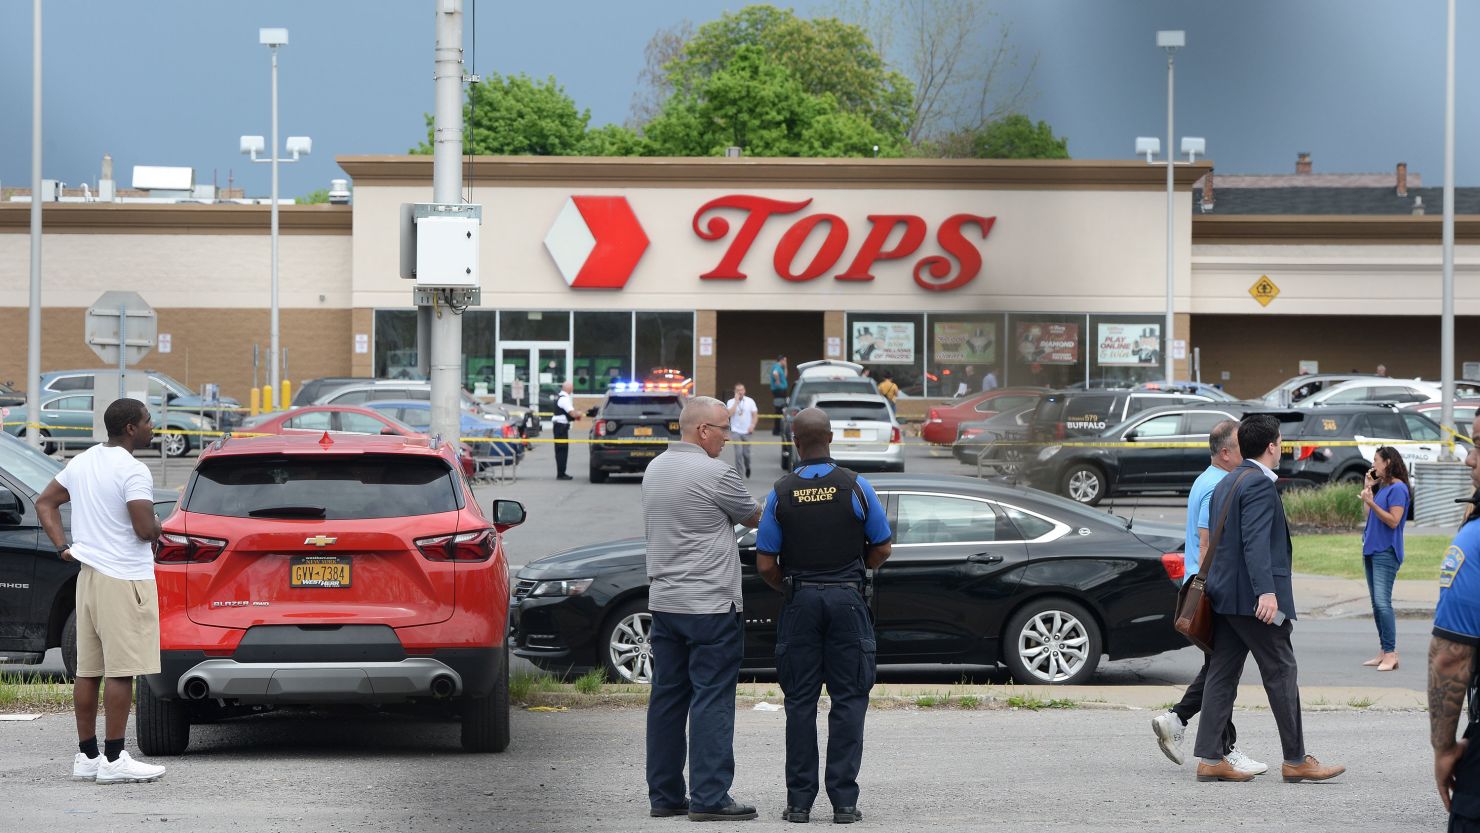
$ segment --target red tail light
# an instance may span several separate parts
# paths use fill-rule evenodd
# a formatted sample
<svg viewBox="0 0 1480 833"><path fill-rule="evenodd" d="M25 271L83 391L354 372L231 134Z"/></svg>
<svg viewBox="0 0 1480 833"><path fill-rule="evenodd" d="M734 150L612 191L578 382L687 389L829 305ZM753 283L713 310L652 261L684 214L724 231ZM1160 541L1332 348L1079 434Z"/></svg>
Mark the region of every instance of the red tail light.
<svg viewBox="0 0 1480 833"><path fill-rule="evenodd" d="M154 544L154 555L156 563L206 563L214 561L224 550L228 542L224 540L170 533L165 533Z"/></svg>
<svg viewBox="0 0 1480 833"><path fill-rule="evenodd" d="M596 437L604 437L607 433L607 421L603 420L598 420L595 424Z"/></svg>
<svg viewBox="0 0 1480 833"><path fill-rule="evenodd" d="M894 427L891 432L891 438L890 440L891 444L897 444L902 441L902 437L900 428Z"/></svg>
<svg viewBox="0 0 1480 833"><path fill-rule="evenodd" d="M472 562L485 561L492 557L496 540L494 529L483 529L470 532L454 534L447 534L416 539L414 543L425 558L431 561L457 561Z"/></svg>
<svg viewBox="0 0 1480 833"><path fill-rule="evenodd" d="M930 408L928 416L928 421L932 422L936 422L940 421L940 417L939 410L935 408Z"/></svg>
<svg viewBox="0 0 1480 833"><path fill-rule="evenodd" d="M511 438L517 436L517 428L512 424L505 424L502 429L502 436L506 438Z"/></svg>
<svg viewBox="0 0 1480 833"><path fill-rule="evenodd" d="M1185 569L1185 558L1182 552L1170 552L1162 555L1161 562L1169 578L1175 582L1181 583L1186 574Z"/></svg>

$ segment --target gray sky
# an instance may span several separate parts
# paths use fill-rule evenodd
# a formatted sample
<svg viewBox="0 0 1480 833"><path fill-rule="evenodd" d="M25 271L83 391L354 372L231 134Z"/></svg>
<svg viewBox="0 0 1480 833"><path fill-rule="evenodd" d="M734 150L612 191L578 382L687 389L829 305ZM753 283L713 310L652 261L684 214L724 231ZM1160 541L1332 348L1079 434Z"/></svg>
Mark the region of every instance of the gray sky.
<svg viewBox="0 0 1480 833"><path fill-rule="evenodd" d="M1445 0L999 0L994 7L1015 26L1014 40L1025 56L1039 56L1029 116L1050 121L1076 158L1132 158L1134 136L1165 134L1165 59L1153 42L1157 28L1184 28L1189 46L1177 56L1177 135L1203 135L1220 173L1291 172L1297 150L1313 153L1316 172L1387 171L1403 160L1430 185L1441 185ZM305 133L315 140L312 158L283 168L283 193L301 196L340 175L334 155L405 152L425 136L423 114L432 109L432 0L136 0L45 0L45 176L75 183L96 181L102 154L111 153L124 186L133 164L194 165L199 182L226 184L228 171L255 196L268 191L267 165L253 165L237 153L239 135L269 133L269 55L256 39L261 26L286 26L292 34L280 62L282 136ZM476 6L476 41L468 35L477 73L554 75L597 125L626 119L649 37L685 17L700 23L746 4L727 0L566 0L556 3L480 2ZM30 185L31 2L4 0L0 11L0 185ZM1459 4L1458 183L1480 185L1480 49L1463 47L1480 42L1480 6ZM835 3L809 0L790 4L803 14Z"/></svg>

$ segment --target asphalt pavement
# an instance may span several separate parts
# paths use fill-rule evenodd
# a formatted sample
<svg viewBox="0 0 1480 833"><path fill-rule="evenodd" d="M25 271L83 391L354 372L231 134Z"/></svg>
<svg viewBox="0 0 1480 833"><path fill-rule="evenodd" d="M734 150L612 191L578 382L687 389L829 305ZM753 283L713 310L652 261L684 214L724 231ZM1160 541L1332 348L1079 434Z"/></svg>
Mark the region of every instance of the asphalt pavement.
<svg viewBox="0 0 1480 833"><path fill-rule="evenodd" d="M170 769L159 783L105 787L68 781L75 742L70 715L50 715L31 722L0 722L0 809L6 830L40 830L341 831L606 831L669 830L687 825L683 819L649 819L643 769L644 709L596 708L556 712L515 712L511 749L500 755L461 754L454 723L336 713L278 713L194 728L191 748L183 757L154 759ZM1432 782L1426 718L1420 711L1307 711L1304 722L1309 752L1349 768L1348 774L1325 784L1285 784L1278 779L1279 743L1268 712L1239 712L1240 747L1257 759L1275 764L1273 772L1246 784L1195 782L1193 766L1175 767L1159 753L1148 725L1154 711L1086 708L1037 711L909 709L874 710L869 714L859 805L866 814L860 829L952 831L1145 831L1149 830L1334 831L1439 830L1445 821ZM784 714L744 709L736 714L734 798L757 805L761 815L744 830L793 830L778 819L784 803ZM831 823L825 793L814 807L813 823Z"/></svg>

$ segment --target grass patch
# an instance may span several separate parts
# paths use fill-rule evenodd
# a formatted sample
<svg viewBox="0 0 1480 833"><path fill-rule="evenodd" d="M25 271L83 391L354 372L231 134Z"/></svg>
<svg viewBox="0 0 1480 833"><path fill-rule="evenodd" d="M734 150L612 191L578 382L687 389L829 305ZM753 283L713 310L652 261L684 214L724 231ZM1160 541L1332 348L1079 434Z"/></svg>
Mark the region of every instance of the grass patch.
<svg viewBox="0 0 1480 833"><path fill-rule="evenodd" d="M595 668L574 680L572 685L576 692L582 694L595 694L601 691L606 681L605 668Z"/></svg>
<svg viewBox="0 0 1480 833"><path fill-rule="evenodd" d="M548 694L560 690L560 684L552 675L542 672L519 671L510 674L509 689L511 701L516 702L525 702L534 694Z"/></svg>
<svg viewBox="0 0 1480 833"><path fill-rule="evenodd" d="M1160 704L1155 708L1158 710L1164 712L1170 712L1179 703L1176 701L1168 701L1168 702Z"/></svg>
<svg viewBox="0 0 1480 833"><path fill-rule="evenodd" d="M26 674L0 674L0 712L60 711L70 709L73 703L73 690L71 684L51 682L36 673Z"/></svg>
<svg viewBox="0 0 1480 833"><path fill-rule="evenodd" d="M1347 705L1353 708L1360 709L1365 709L1371 707L1375 702L1372 698L1366 697L1354 697L1348 700Z"/></svg>
<svg viewBox="0 0 1480 833"><path fill-rule="evenodd" d="M963 695L957 699L957 704L960 708L967 709L975 709L980 705L981 699L974 695Z"/></svg>
<svg viewBox="0 0 1480 833"><path fill-rule="evenodd" d="M1293 537L1293 568L1295 572L1355 579L1365 579L1360 535L1302 535ZM1405 537L1405 558L1398 575L1399 579L1436 580L1443 554L1451 541L1447 536L1431 535L1419 535Z"/></svg>
<svg viewBox="0 0 1480 833"><path fill-rule="evenodd" d="M933 695L921 695L914 698L914 705L919 708L930 708L947 703L950 698L940 698Z"/></svg>
<svg viewBox="0 0 1480 833"><path fill-rule="evenodd" d="M1056 698L1046 700L1031 694L1012 694L1005 701L1010 708L1037 711L1047 709L1068 709L1075 708L1077 704L1073 700Z"/></svg>
<svg viewBox="0 0 1480 833"><path fill-rule="evenodd" d="M1360 529L1366 521L1366 511L1359 498L1359 483L1330 483L1317 488L1293 489L1282 494L1282 499L1288 520L1293 525L1304 527L1316 527L1335 530L1349 530Z"/></svg>

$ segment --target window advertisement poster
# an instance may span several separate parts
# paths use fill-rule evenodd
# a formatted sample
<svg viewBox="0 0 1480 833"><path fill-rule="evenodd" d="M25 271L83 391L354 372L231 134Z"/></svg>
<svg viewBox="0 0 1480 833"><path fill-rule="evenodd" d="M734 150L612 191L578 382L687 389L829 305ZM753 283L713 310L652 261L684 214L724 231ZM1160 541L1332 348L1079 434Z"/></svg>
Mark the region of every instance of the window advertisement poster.
<svg viewBox="0 0 1480 833"><path fill-rule="evenodd" d="M933 326L934 350L934 364L994 364L997 357L997 327L995 322L935 322Z"/></svg>
<svg viewBox="0 0 1480 833"><path fill-rule="evenodd" d="M916 363L915 348L915 322L875 322L859 321L852 324L852 355L854 360L860 363L881 364L912 364Z"/></svg>
<svg viewBox="0 0 1480 833"><path fill-rule="evenodd" d="M1079 362L1079 323L1029 322L1017 323L1016 334L1016 359L1027 364L1052 365L1073 365Z"/></svg>
<svg viewBox="0 0 1480 833"><path fill-rule="evenodd" d="M1138 366L1155 367L1161 363L1160 344L1161 325L1155 323L1133 324L1103 324L1098 324L1097 343L1097 361L1102 366Z"/></svg>

